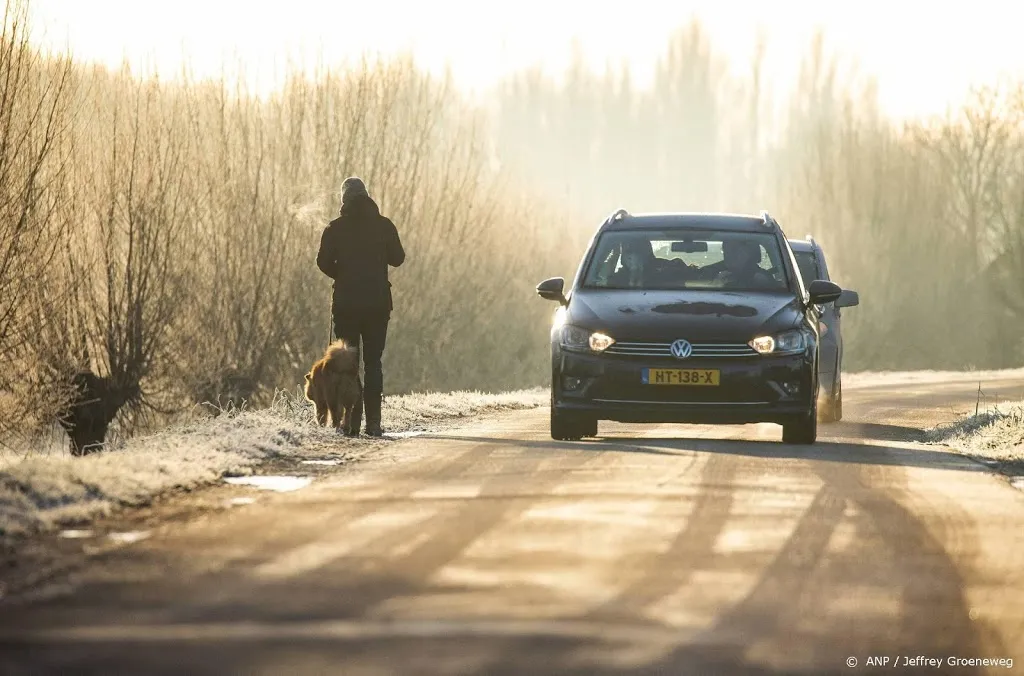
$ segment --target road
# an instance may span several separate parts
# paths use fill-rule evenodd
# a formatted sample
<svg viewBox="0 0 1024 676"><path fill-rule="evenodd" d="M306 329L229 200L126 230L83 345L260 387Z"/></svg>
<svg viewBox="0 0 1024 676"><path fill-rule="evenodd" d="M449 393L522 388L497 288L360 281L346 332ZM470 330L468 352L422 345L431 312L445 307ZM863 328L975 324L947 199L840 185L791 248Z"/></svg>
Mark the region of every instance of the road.
<svg viewBox="0 0 1024 676"><path fill-rule="evenodd" d="M473 421L454 432L383 444L373 455L294 493L260 494L257 502L157 528L149 539L92 557L66 581L63 593L0 606L0 674L151 674L689 674L874 673L868 658L890 658L888 673L1015 673L1024 667L1024 493L970 459L916 441L921 429L973 408L978 384L964 381L846 387L845 422L822 427L823 436L813 448L781 444L779 427L628 426L602 422L600 439L575 444L550 441L545 409ZM891 659L908 657L1015 658L1014 668L895 667ZM988 397L1021 398L1024 380L985 383Z"/></svg>

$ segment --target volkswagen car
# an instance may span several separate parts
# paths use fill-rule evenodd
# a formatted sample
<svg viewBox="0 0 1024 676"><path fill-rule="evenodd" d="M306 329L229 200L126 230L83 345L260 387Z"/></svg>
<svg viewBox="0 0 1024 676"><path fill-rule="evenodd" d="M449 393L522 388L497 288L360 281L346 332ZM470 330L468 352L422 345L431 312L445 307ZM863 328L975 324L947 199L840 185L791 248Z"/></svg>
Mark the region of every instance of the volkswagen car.
<svg viewBox="0 0 1024 676"><path fill-rule="evenodd" d="M633 215L620 208L599 226L567 290L563 277L549 278L536 287L539 296L558 303L551 331L551 437L562 441L597 435L598 422L734 424L769 422L781 425L783 442L809 444L817 439L817 415L820 306L838 300L843 290L831 281L815 280L805 286L788 240L778 221L766 212L755 215L682 213Z"/></svg>
<svg viewBox="0 0 1024 676"><path fill-rule="evenodd" d="M844 289L840 298L819 308L821 316L819 327L820 344L819 351L819 377L820 385L819 418L827 423L841 420L843 415L842 400L842 378L843 342L841 330L841 320L842 308L858 306L860 297L855 291ZM810 235L804 240L789 240L805 285L815 280L831 280L823 248Z"/></svg>

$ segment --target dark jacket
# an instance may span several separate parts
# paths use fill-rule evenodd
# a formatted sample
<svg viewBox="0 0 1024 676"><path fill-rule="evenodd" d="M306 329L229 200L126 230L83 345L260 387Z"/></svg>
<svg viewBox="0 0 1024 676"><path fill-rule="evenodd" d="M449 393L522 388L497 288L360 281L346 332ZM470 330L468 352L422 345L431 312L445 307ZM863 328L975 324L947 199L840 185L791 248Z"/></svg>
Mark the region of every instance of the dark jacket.
<svg viewBox="0 0 1024 676"><path fill-rule="evenodd" d="M391 311L393 307L390 283L388 279L388 266L398 267L404 262L405 254L395 225L391 220L381 215L378 206L370 197L363 195L343 204L340 217L330 222L323 232L317 259L317 267L334 281L333 306L334 311Z"/></svg>

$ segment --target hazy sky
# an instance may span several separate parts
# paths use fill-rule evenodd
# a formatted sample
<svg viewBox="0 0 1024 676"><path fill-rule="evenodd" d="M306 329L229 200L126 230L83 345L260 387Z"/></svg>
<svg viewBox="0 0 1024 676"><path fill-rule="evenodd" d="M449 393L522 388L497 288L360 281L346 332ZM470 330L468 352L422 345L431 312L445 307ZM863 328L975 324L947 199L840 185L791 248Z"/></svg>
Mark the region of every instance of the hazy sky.
<svg viewBox="0 0 1024 676"><path fill-rule="evenodd" d="M1002 74L1024 77L1024 52L1019 29L1024 23L1024 3L1020 0L949 0L935 4L924 0L784 1L679 0L674 2L582 0L515 0L511 2L436 0L286 0L272 2L253 0L33 0L39 43L58 47L69 46L77 57L119 65L126 57L132 64L178 72L185 57L197 75L219 75L225 60L242 62L251 76L260 76L260 87L273 86L275 74L289 59L311 62L319 51L325 64L339 63L366 50L387 53L409 49L422 66L441 72L447 62L458 82L467 87L482 88L512 69L539 63L555 72L566 65L574 36L595 68L602 68L607 60L628 59L643 84L670 32L696 15L707 27L717 50L737 68L746 68L760 30L768 42L766 73L782 91L792 81L816 28L821 27L831 47L858 60L862 71L878 76L882 106L897 116L937 113L961 98L971 83L993 81Z"/></svg>

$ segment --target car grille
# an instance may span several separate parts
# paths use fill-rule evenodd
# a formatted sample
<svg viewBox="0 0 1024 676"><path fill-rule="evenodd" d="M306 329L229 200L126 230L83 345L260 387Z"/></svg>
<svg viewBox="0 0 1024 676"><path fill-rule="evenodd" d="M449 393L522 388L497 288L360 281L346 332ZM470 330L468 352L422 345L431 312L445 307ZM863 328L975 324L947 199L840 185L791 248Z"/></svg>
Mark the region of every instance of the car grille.
<svg viewBox="0 0 1024 676"><path fill-rule="evenodd" d="M684 361L695 358L720 358L757 356L758 354L753 348L746 344L724 343L693 343L691 356ZM617 342L605 350L606 354L623 356L674 358L668 343Z"/></svg>

